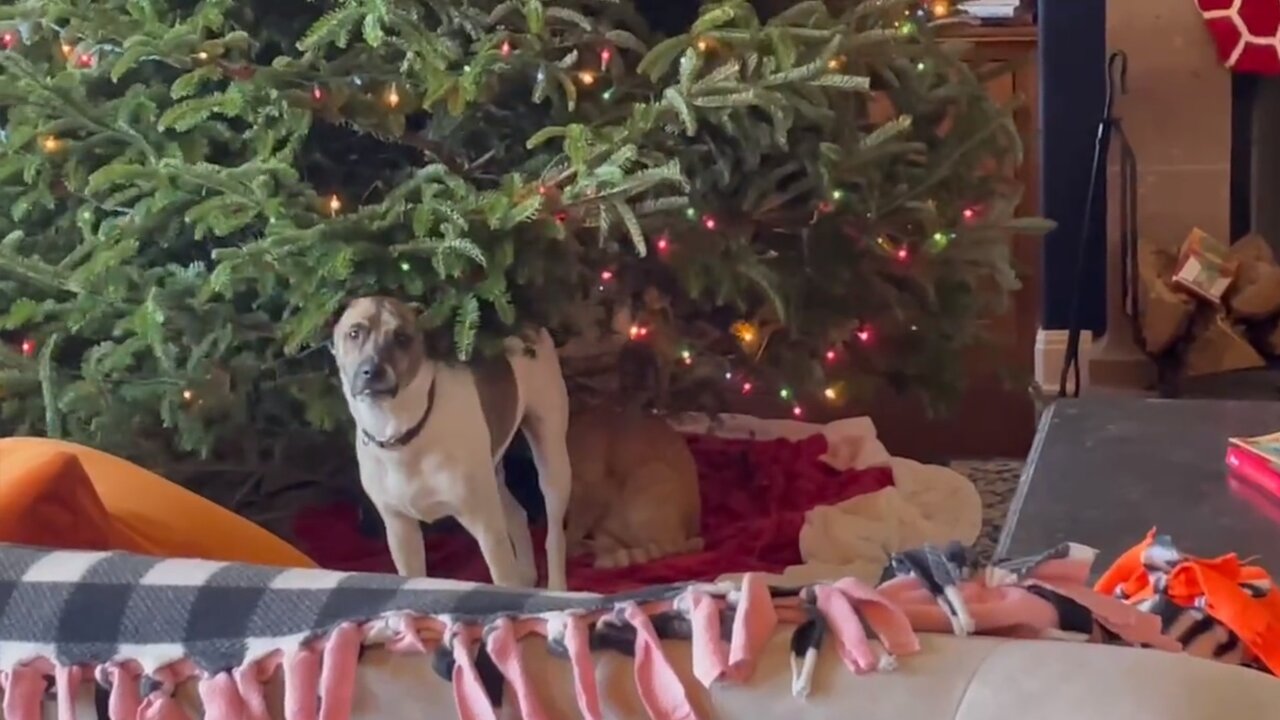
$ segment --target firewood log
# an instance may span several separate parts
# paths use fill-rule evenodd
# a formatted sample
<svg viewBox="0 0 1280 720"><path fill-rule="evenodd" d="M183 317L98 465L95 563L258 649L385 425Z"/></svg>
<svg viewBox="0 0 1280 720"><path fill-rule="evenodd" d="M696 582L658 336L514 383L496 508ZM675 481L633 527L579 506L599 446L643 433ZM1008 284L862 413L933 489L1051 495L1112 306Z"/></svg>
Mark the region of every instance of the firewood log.
<svg viewBox="0 0 1280 720"><path fill-rule="evenodd" d="M1168 281L1178 260L1173 249L1163 248L1148 240L1142 238L1139 242L1137 263L1139 272L1138 292L1139 318L1146 352L1157 355L1166 351L1185 334L1193 314L1194 302L1190 297L1173 289Z"/></svg>

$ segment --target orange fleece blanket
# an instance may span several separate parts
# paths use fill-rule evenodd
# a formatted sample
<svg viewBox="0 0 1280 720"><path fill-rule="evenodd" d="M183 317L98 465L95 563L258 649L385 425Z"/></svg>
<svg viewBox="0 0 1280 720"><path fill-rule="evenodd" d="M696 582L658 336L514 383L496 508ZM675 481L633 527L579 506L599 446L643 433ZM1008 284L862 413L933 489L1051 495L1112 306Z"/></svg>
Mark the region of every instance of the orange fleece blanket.
<svg viewBox="0 0 1280 720"><path fill-rule="evenodd" d="M180 557L292 567L316 567L303 553L259 526L135 464L103 452L72 443L44 438L0 438L0 542L79 550L120 550L166 557Z"/></svg>

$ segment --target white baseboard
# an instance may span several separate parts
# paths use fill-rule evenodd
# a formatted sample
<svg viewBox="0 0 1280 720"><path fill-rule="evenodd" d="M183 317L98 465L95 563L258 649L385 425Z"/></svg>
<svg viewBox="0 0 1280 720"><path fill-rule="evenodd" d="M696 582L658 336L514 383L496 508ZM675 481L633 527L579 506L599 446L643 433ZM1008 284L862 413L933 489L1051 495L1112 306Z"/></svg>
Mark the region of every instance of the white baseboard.
<svg viewBox="0 0 1280 720"><path fill-rule="evenodd" d="M1060 378L1065 359L1069 332L1065 330L1049 330L1041 328L1037 333L1035 345L1034 366L1036 382L1042 392L1056 394L1060 388ZM1091 331L1082 331L1080 339L1079 362L1081 373L1081 391L1089 387L1089 363L1093 342L1093 337ZM1074 371L1068 378L1068 393L1074 393Z"/></svg>

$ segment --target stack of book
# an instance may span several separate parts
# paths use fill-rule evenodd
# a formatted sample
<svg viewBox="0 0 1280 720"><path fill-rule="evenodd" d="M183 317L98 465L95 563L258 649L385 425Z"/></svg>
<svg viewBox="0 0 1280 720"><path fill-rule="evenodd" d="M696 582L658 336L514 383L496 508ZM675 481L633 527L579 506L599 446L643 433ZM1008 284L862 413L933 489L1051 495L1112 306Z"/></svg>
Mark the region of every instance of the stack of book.
<svg viewBox="0 0 1280 720"><path fill-rule="evenodd" d="M1267 435L1244 438L1230 438L1226 458L1226 462L1231 476L1271 495L1280 501L1280 432Z"/></svg>
<svg viewBox="0 0 1280 720"><path fill-rule="evenodd" d="M1023 0L965 0L959 3L959 7L966 15L985 21L1006 21L1025 16Z"/></svg>

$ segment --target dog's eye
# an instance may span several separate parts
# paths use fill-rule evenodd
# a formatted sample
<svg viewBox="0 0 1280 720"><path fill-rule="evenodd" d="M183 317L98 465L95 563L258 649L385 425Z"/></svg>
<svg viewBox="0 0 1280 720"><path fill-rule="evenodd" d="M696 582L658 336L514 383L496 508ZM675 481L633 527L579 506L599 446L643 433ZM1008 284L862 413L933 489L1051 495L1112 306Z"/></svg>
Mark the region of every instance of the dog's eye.
<svg viewBox="0 0 1280 720"><path fill-rule="evenodd" d="M399 330L394 333L393 338L394 342L401 348L408 347L411 343L412 339L410 335L404 331Z"/></svg>
<svg viewBox="0 0 1280 720"><path fill-rule="evenodd" d="M352 340L359 340L363 333L363 329L357 326L350 329L347 334L348 338Z"/></svg>

